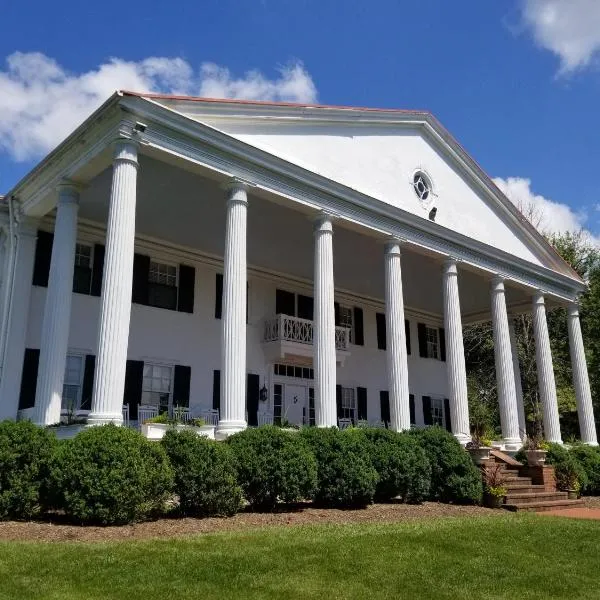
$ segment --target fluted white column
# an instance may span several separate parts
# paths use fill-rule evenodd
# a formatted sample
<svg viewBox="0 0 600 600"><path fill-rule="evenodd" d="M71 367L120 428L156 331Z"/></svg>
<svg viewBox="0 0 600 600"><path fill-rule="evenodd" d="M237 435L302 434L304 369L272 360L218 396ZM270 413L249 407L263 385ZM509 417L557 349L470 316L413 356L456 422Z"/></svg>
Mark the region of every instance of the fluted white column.
<svg viewBox="0 0 600 600"><path fill-rule="evenodd" d="M546 440L550 442L562 443L560 428L557 398L550 342L546 317L545 301L543 293L537 293L533 298L532 312L536 352L536 360L538 384L542 406L544 435Z"/></svg>
<svg viewBox="0 0 600 600"><path fill-rule="evenodd" d="M337 426L336 387L336 362L334 296L333 247L332 239L333 235L332 218L325 214L319 216L315 223L314 232L315 239L314 264L314 358L315 384L315 424L320 427Z"/></svg>
<svg viewBox="0 0 600 600"><path fill-rule="evenodd" d="M131 308L135 231L136 197L138 162L138 148L134 141L123 139L116 143L114 155L111 194L107 229L97 353L91 411L87 423L100 424L111 422L122 424L122 413Z"/></svg>
<svg viewBox="0 0 600 600"><path fill-rule="evenodd" d="M491 281L491 307L494 345L497 388L502 434L506 450L518 450L521 445L521 440L519 434L519 424L513 364L510 339L509 326L506 305L504 279L497 277Z"/></svg>
<svg viewBox="0 0 600 600"><path fill-rule="evenodd" d="M221 393L220 416L217 432L219 439L247 428L245 412L246 350L247 236L247 186L242 182L234 181L226 187L228 195L225 240L223 293L221 364Z"/></svg>
<svg viewBox="0 0 600 600"><path fill-rule="evenodd" d="M443 265L443 292L447 369L452 432L459 441L466 444L471 439L469 421L466 372L458 282L457 261L449 258Z"/></svg>
<svg viewBox="0 0 600 600"><path fill-rule="evenodd" d="M519 435L522 441L526 436L526 421L523 396L522 383L519 362L519 356L516 335L514 325L514 319L509 317L508 321L513 368L518 415L519 431Z"/></svg>
<svg viewBox="0 0 600 600"><path fill-rule="evenodd" d="M573 378L576 397L581 439L586 444L596 446L598 445L591 393L579 315L579 306L572 303L568 308L567 316L568 322L568 331Z"/></svg>
<svg viewBox="0 0 600 600"><path fill-rule="evenodd" d="M386 312L387 366L391 427L395 432L410 428L409 387L405 327L400 242L392 241L385 245L385 290Z"/></svg>
<svg viewBox="0 0 600 600"><path fill-rule="evenodd" d="M71 307L79 199L79 190L74 184L64 184L59 187L57 208L49 276L42 327L37 385L33 421L41 425L49 425L60 421L61 404L70 327Z"/></svg>

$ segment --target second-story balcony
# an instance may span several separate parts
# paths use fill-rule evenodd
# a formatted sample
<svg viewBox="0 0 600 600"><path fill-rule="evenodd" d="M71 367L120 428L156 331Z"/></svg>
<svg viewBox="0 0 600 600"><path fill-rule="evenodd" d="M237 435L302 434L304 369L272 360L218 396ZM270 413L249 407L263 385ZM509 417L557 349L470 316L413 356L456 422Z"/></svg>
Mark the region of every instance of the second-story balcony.
<svg viewBox="0 0 600 600"><path fill-rule="evenodd" d="M313 338L314 334L314 325L312 320L279 314L274 317L265 320L263 332L263 345L268 358L273 361L289 359L308 364L312 363L314 352ZM336 361L342 365L350 352L350 329L346 327L336 326L335 331Z"/></svg>

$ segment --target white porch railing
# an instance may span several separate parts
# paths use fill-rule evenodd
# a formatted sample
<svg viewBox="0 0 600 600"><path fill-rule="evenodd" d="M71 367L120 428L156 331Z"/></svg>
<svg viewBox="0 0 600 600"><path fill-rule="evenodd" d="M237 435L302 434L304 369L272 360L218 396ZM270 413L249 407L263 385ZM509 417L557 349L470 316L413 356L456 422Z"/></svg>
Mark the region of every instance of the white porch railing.
<svg viewBox="0 0 600 600"><path fill-rule="evenodd" d="M278 341L282 340L312 345L313 343L313 322L314 321L286 315L280 314L275 317L266 320L264 324L264 330L263 341L266 342ZM336 350L348 351L350 329L345 327L336 326L335 331L335 340Z"/></svg>

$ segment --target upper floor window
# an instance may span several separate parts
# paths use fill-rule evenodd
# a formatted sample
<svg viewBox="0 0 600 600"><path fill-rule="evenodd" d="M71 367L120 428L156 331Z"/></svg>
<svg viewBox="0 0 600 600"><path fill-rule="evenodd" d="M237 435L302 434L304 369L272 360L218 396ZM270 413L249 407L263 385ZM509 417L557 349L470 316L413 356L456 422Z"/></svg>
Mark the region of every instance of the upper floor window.
<svg viewBox="0 0 600 600"><path fill-rule="evenodd" d="M173 370L172 366L147 363L144 363L143 370L142 397L142 405L157 406L160 413L169 412L171 408L172 399L173 377Z"/></svg>
<svg viewBox="0 0 600 600"><path fill-rule="evenodd" d="M154 261L150 261L150 266L148 276L148 305L173 310L177 309L177 267L174 265L167 264Z"/></svg>
<svg viewBox="0 0 600 600"><path fill-rule="evenodd" d="M90 294L91 283L92 279L92 269L93 265L92 260L92 246L87 244L77 243L75 253L73 291L77 293Z"/></svg>
<svg viewBox="0 0 600 600"><path fill-rule="evenodd" d="M84 361L84 357L80 355L68 355L66 360L64 381L63 386L62 400L61 409L72 412L79 410L81 402L81 395Z"/></svg>
<svg viewBox="0 0 600 600"><path fill-rule="evenodd" d="M354 343L353 313L353 309L349 307L339 305L339 326L347 328L350 330L349 335L349 339L350 343Z"/></svg>
<svg viewBox="0 0 600 600"><path fill-rule="evenodd" d="M431 194L432 187L431 182L427 176L421 171L417 171L413 177L413 187L416 194L420 200L424 202L428 200Z"/></svg>
<svg viewBox="0 0 600 600"><path fill-rule="evenodd" d="M439 347L438 328L426 327L427 358L439 359Z"/></svg>

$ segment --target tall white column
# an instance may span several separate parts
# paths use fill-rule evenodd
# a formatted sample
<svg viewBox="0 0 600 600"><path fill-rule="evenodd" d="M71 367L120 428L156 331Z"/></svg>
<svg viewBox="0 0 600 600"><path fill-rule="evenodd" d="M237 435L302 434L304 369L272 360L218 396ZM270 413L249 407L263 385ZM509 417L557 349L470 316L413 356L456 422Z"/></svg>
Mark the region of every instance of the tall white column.
<svg viewBox="0 0 600 600"><path fill-rule="evenodd" d="M513 368L518 415L519 431L519 435L522 441L526 436L526 421L521 376L519 362L519 356L516 335L514 325L514 319L509 317L508 321Z"/></svg>
<svg viewBox="0 0 600 600"><path fill-rule="evenodd" d="M572 303L568 308L567 316L568 322L568 331L573 378L576 397L581 439L586 444L596 446L598 445L591 393L579 315L579 306Z"/></svg>
<svg viewBox="0 0 600 600"><path fill-rule="evenodd" d="M491 306L495 359L496 377L501 426L504 443L507 450L518 450L521 445L519 433L518 411L515 384L508 318L506 305L504 279L497 277L491 281Z"/></svg>
<svg viewBox="0 0 600 600"><path fill-rule="evenodd" d="M17 229L17 235L14 262L15 275L11 282L7 277L7 284L12 286L8 298L8 304L5 308L8 312L8 316L2 374L0 381L0 421L6 419L15 419L17 415L28 323L38 222L22 218Z"/></svg>
<svg viewBox="0 0 600 600"><path fill-rule="evenodd" d="M245 412L246 352L247 237L247 187L243 182L235 181L227 186L228 195L225 240L223 293L221 364L221 393L220 416L217 432L218 438L223 438L247 428Z"/></svg>
<svg viewBox="0 0 600 600"><path fill-rule="evenodd" d="M467 389L466 370L459 295L457 263L455 259L450 258L443 265L443 292L447 369L452 432L460 442L465 444L471 440L470 432Z"/></svg>
<svg viewBox="0 0 600 600"><path fill-rule="evenodd" d="M546 440L550 442L562 443L560 428L558 407L550 342L546 317L545 301L543 293L537 293L533 298L532 312L536 350L536 360L538 383L542 407L544 434Z"/></svg>
<svg viewBox="0 0 600 600"><path fill-rule="evenodd" d="M88 418L89 424L122 423L122 411L131 309L135 231L136 197L138 162L138 152L137 143L123 138L116 143L114 155L111 194L107 229L97 353L91 413Z"/></svg>
<svg viewBox="0 0 600 600"><path fill-rule="evenodd" d="M392 241L385 245L385 291L386 309L387 367L390 408L391 428L396 431L410 429L410 417L408 371L405 327L400 242Z"/></svg>
<svg viewBox="0 0 600 600"><path fill-rule="evenodd" d="M67 183L60 186L58 192L58 199L48 285L45 303L41 337L39 365L33 421L41 426L60 422L61 403L70 328L71 308L79 200L79 190L77 186Z"/></svg>
<svg viewBox="0 0 600 600"><path fill-rule="evenodd" d="M317 426L322 427L337 426L336 389L336 360L334 294L333 250L333 229L331 216L323 214L316 220L314 230L315 241L314 268L314 358L315 384L315 421Z"/></svg>

